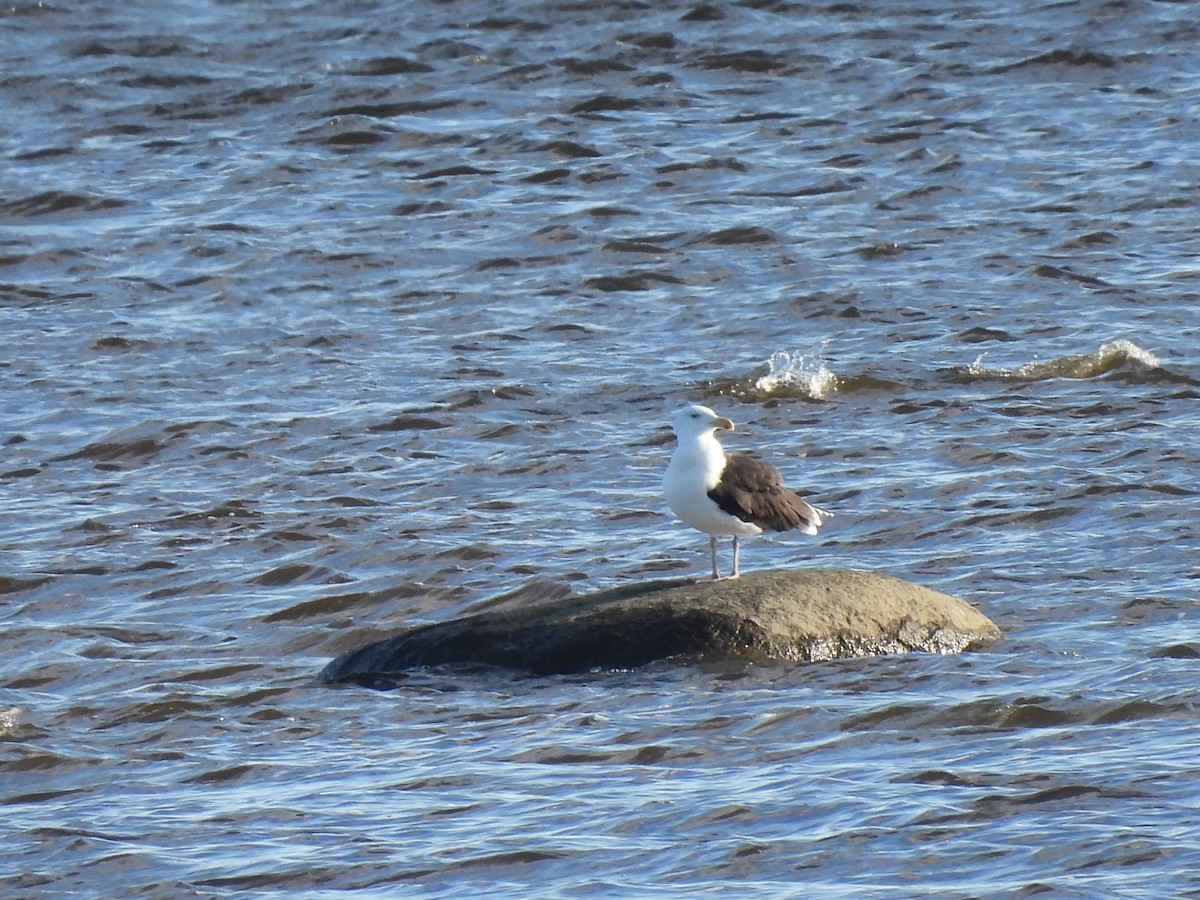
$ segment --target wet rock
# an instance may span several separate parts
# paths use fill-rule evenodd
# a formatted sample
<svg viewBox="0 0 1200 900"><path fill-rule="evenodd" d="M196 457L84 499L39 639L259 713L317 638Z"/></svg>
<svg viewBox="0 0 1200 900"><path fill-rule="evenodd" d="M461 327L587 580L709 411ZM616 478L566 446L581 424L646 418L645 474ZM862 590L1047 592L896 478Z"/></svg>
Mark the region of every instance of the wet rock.
<svg viewBox="0 0 1200 900"><path fill-rule="evenodd" d="M664 580L628 585L583 596L489 610L453 620L417 627L338 656L321 673L322 681L372 683L417 667L458 664L499 666L544 674L631 668L662 659L726 659L811 661L913 651L956 653L1003 637L998 626L964 601L896 578L865 572L823 569L750 573L735 581L694 583L684 580Z"/></svg>

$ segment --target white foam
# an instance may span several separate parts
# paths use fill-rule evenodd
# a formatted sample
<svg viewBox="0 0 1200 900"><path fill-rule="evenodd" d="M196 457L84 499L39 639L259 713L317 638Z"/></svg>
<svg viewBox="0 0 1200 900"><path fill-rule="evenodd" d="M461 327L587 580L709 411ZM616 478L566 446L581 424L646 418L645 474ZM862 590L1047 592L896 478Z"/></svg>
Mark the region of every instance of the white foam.
<svg viewBox="0 0 1200 900"><path fill-rule="evenodd" d="M6 710L0 711L0 735L3 735L14 730L18 725L25 724L28 719L26 710L18 706Z"/></svg>
<svg viewBox="0 0 1200 900"><path fill-rule="evenodd" d="M1128 339L1121 339L1102 345L1099 351L1101 355L1111 352L1117 352L1124 353L1128 359L1138 363L1148 368L1159 368L1161 363L1158 357Z"/></svg>
<svg viewBox="0 0 1200 900"><path fill-rule="evenodd" d="M986 353L980 353L973 362L967 369L969 375L982 377L987 376L992 373L985 367L983 363Z"/></svg>
<svg viewBox="0 0 1200 900"><path fill-rule="evenodd" d="M837 389L837 376L826 365L823 355L824 344L819 352L811 355L783 350L776 350L767 361L768 372L755 381L755 390L771 393L781 388L799 389L814 399L823 399Z"/></svg>

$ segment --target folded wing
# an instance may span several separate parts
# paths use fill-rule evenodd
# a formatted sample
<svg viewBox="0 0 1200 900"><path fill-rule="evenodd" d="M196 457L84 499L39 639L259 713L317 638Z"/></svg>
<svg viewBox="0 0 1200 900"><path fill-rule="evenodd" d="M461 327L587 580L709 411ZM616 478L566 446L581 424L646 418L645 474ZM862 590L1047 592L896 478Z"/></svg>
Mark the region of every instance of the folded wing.
<svg viewBox="0 0 1200 900"><path fill-rule="evenodd" d="M724 512L768 530L783 531L797 529L814 536L822 523L822 515L830 515L825 511L815 507L784 485L780 474L774 466L742 454L727 455L726 463L717 485L707 494Z"/></svg>

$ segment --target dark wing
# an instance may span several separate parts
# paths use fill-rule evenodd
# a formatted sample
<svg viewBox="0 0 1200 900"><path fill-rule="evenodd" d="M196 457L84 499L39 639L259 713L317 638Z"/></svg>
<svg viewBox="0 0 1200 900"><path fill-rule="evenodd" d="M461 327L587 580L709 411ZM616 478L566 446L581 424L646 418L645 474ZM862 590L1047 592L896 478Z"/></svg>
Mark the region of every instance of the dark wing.
<svg viewBox="0 0 1200 900"><path fill-rule="evenodd" d="M784 486L781 476L777 469L769 464L742 454L732 454L727 457L718 485L708 492L708 496L726 513L769 530L784 531L799 528L814 535L821 522L821 513L795 493Z"/></svg>

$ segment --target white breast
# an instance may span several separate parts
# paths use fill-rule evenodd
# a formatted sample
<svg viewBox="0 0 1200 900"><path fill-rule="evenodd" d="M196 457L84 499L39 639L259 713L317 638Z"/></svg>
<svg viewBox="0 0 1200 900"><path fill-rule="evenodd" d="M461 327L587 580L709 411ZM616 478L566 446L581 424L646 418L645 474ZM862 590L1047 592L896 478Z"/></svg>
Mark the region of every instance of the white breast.
<svg viewBox="0 0 1200 900"><path fill-rule="evenodd" d="M709 535L733 535L748 536L762 534L762 529L758 526L741 520L724 512L706 494L717 484L725 464L725 456L720 444L709 431L694 441L681 442L672 456L664 475L664 496L670 508L683 522Z"/></svg>

